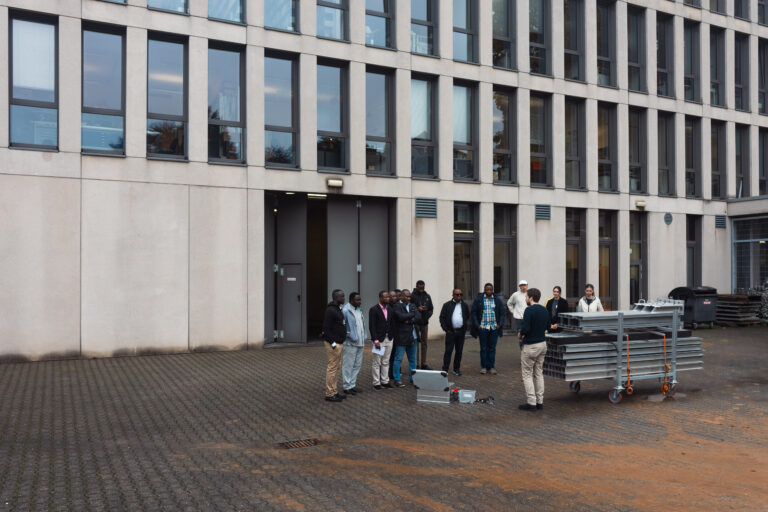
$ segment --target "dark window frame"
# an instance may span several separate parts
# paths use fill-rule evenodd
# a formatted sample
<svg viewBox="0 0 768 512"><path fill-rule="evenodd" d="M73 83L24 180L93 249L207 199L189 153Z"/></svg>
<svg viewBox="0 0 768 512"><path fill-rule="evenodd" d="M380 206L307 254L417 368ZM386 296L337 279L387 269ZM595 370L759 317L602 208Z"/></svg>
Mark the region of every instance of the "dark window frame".
<svg viewBox="0 0 768 512"><path fill-rule="evenodd" d="M452 34L461 33L470 36L472 41L472 54L470 59L465 61L466 60L457 59L456 56L455 47L453 50L452 60L459 62L465 62L473 64L478 64L478 44L479 28L477 23L478 19L478 0L461 0L466 2L467 10L467 14L469 18L469 28L465 29L460 27L456 27L455 23L452 19Z"/></svg>
<svg viewBox="0 0 768 512"><path fill-rule="evenodd" d="M601 9L604 9L608 16L607 20L608 22L608 49L609 55L601 55L599 46L596 42L597 54L598 86L615 88L617 83L616 68L616 50L617 44L616 31L616 15L615 0L598 0L596 4L596 12L599 13ZM607 63L610 75L607 83L601 83L600 66L601 63ZM601 29L599 21L597 21L595 37L599 38Z"/></svg>
<svg viewBox="0 0 768 512"><path fill-rule="evenodd" d="M383 18L385 19L386 35L386 42L384 46L372 44L366 41L365 45L370 47L379 48L395 49L395 43L396 39L395 32L395 13L394 15L395 5L393 0L383 0L385 7L385 11L377 11L368 9L366 4L365 16L366 18L365 26L367 27L367 20L368 16Z"/></svg>
<svg viewBox="0 0 768 512"><path fill-rule="evenodd" d="M496 55L493 49L493 66L500 69L517 70L517 58L516 53L517 49L516 34L516 0L504 0L507 5L507 26L509 27L508 34L503 36L498 35L492 32L492 49L495 45L497 40L506 48L509 62L508 65L501 65L496 62Z"/></svg>
<svg viewBox="0 0 768 512"><path fill-rule="evenodd" d="M712 120L710 126L710 159L712 163L710 168L711 178L711 196L712 200L724 200L727 196L727 185L726 138L726 123L723 121ZM718 176L718 188L717 193L715 193L715 176ZM711 142L714 135L717 139L717 145ZM717 152L717 158L713 157L715 149Z"/></svg>
<svg viewBox="0 0 768 512"><path fill-rule="evenodd" d="M702 215L694 215L686 214L686 285L689 287L696 287L701 286L702 280L702 247L701 243L702 233ZM694 269L688 268L688 250L693 249L693 259ZM691 231L693 231L694 239L691 238Z"/></svg>
<svg viewBox="0 0 768 512"><path fill-rule="evenodd" d="M637 126L638 150L638 158L633 161L632 157L631 142L628 147L629 190L630 194L646 194L648 190L647 167L647 155L648 151L647 130L647 109L638 107L629 107L628 112L628 119L629 123L628 132L630 140L631 140L631 119L634 114L639 116ZM632 185L632 167L639 168L639 188L633 190Z"/></svg>
<svg viewBox="0 0 768 512"><path fill-rule="evenodd" d="M569 16L566 12L564 3L564 24L563 29L564 43L564 76L565 80L581 82L585 81L584 61L585 43L584 32L585 34L585 27L584 0L565 0L574 6L576 12L575 16ZM565 70L566 69L565 62L570 57L577 59L577 77L568 76ZM571 21L570 31L576 31L575 39L577 48L568 48L569 42L565 39L566 26Z"/></svg>
<svg viewBox="0 0 768 512"><path fill-rule="evenodd" d="M531 32L530 19L528 24L529 36L529 66L530 74L544 76L552 76L551 54L552 48L552 10L550 0L528 0L529 2L533 1L541 3L541 8L544 20L541 32L536 32L541 35L545 42L544 43L532 42L530 35ZM542 51L544 62L544 67L543 71L533 71L530 64L533 48ZM530 2L529 4L529 12L530 10Z"/></svg>
<svg viewBox="0 0 768 512"><path fill-rule="evenodd" d="M586 181L586 136L586 99L579 97L571 97L567 96L565 99L565 114L564 133L566 138L565 149L565 173L566 183L565 188L568 190L586 190L587 186ZM577 129L575 130L577 153L569 155L567 150L568 146L567 140L568 134L568 107L570 103L575 108L577 117L576 121ZM577 162L579 167L578 186L568 186L568 162Z"/></svg>
<svg viewBox="0 0 768 512"><path fill-rule="evenodd" d="M349 111L349 66L347 61L343 61L319 58L317 62L317 67L335 67L340 69L341 73L341 83L340 87L341 103L341 132L334 132L317 129L316 134L316 140L322 137L337 137L343 140L343 158L344 166L338 167L321 166L318 162L318 170L323 171L338 172L345 173L349 172Z"/></svg>
<svg viewBox="0 0 768 512"><path fill-rule="evenodd" d="M750 21L750 0L734 0L734 18L743 20Z"/></svg>
<svg viewBox="0 0 768 512"><path fill-rule="evenodd" d="M674 18L670 15L661 15L657 12L656 22L657 26L656 38L657 54L657 96L671 98L675 98L674 61ZM666 92L662 93L659 86L662 82L661 77L665 75ZM659 64L660 60L658 57L660 53L663 53L665 62L663 68ZM663 40L658 36L662 33Z"/></svg>
<svg viewBox="0 0 768 512"><path fill-rule="evenodd" d="M9 147L40 150L49 150L58 151L58 145L60 141L59 88L59 26L58 17L33 12L8 9L8 95L9 105L8 109ZM32 22L54 26L54 102L47 102L34 100L14 99L13 94L13 20ZM10 143L11 129L11 118L10 111L12 105L27 107L51 109L56 111L57 145L43 145L23 143Z"/></svg>
<svg viewBox="0 0 768 512"><path fill-rule="evenodd" d="M545 153L531 151L530 149L529 154L530 158L543 158L546 164L545 175L545 183L535 182L531 179L531 186L536 187L551 188L553 185L553 170L552 143L553 139L552 100L552 94L532 94L529 96L541 98L543 102L544 122L544 137ZM533 139L529 136L529 148L533 143ZM534 172L530 167L532 160L529 163L529 173ZM529 113L529 125L532 117Z"/></svg>
<svg viewBox="0 0 768 512"><path fill-rule="evenodd" d="M598 101L598 136L597 140L598 144L598 192L618 192L617 166L617 137L616 133L617 123L617 104L613 103ZM601 159L599 153L600 145L599 138L600 108L608 110L608 123L607 131L609 139L608 144L609 158L605 158ZM606 188L600 186L600 174L599 170L601 165L610 165L610 187Z"/></svg>
<svg viewBox="0 0 768 512"><path fill-rule="evenodd" d="M750 51L749 46L749 35L737 32L734 34L734 108L741 111L750 112L750 103L749 80L750 68L749 55Z"/></svg>
<svg viewBox="0 0 768 512"><path fill-rule="evenodd" d="M768 114L768 39L758 38L758 112L764 115Z"/></svg>
<svg viewBox="0 0 768 512"><path fill-rule="evenodd" d="M149 3L153 0L147 0L147 9L152 10L180 15L184 15L189 16L189 0L184 0L184 11L180 12L160 7L150 6Z"/></svg>
<svg viewBox="0 0 768 512"><path fill-rule="evenodd" d="M701 103L700 84L700 37L699 32L700 28L700 24L696 22L685 20L684 25L684 54L683 58L684 66L684 97L685 101L697 103ZM685 43L690 38L690 45ZM690 61L690 66L688 66L686 61Z"/></svg>
<svg viewBox="0 0 768 512"><path fill-rule="evenodd" d="M567 207L565 213L566 227L565 225L566 247L566 278L564 296L570 297L569 304L575 310L577 304L581 296L581 291L586 282L586 209L580 208L573 208ZM569 281L567 262L567 247L572 246L577 247L577 251L578 262L576 268L577 275L576 284ZM577 217L579 226L578 234L571 233L568 228L570 217ZM577 292L571 296L571 291Z"/></svg>
<svg viewBox="0 0 768 512"><path fill-rule="evenodd" d="M685 198L702 198L701 153L701 118L687 115L685 118L685 130L684 134L685 146L685 183L686 181L685 194ZM691 130L690 139L688 130L689 126ZM689 155L689 148L691 152Z"/></svg>
<svg viewBox="0 0 768 512"><path fill-rule="evenodd" d="M371 176L396 176L396 133L395 106L396 102L395 97L396 90L395 85L395 69L375 66L367 65L365 70L366 74L379 74L385 76L386 106L386 131L387 135L384 137L368 135L367 130L365 134L366 150L366 175ZM367 144L369 140L373 142L383 142L388 144L388 147L386 156L388 164L388 172L382 173L368 170L367 155ZM366 108L367 104L368 93L366 87Z"/></svg>
<svg viewBox="0 0 768 512"><path fill-rule="evenodd" d="M518 183L517 174L517 129L516 101L517 97L515 89L506 87L497 86L493 88L492 93L494 97L498 94L507 96L507 111L505 114L508 116L510 129L508 135L507 145L510 149L498 149L494 147L492 152L494 157L498 155L506 156L509 160L510 180L499 180L494 169L493 183L498 184L515 185Z"/></svg>
<svg viewBox="0 0 768 512"><path fill-rule="evenodd" d="M432 41L432 51L427 53L414 51L413 39L411 39L410 52L417 55L435 56L439 56L439 48L438 44L439 40L439 32L437 29L437 23L436 19L439 19L439 2L436 0L425 0L427 7L428 19L424 20L411 17L411 25L419 25L427 27L427 29ZM414 38L412 34L410 38Z"/></svg>
<svg viewBox="0 0 768 512"><path fill-rule="evenodd" d="M759 156L758 177L758 195L763 196L768 195L768 129L760 127L758 135Z"/></svg>
<svg viewBox="0 0 768 512"><path fill-rule="evenodd" d="M149 111L149 62L150 54L148 50L147 58L147 120L153 119L161 121L184 122L184 155L170 155L162 153L151 153L147 147L147 157L153 159L162 159L180 161L188 161L189 155L189 37L176 34L162 32L148 31L147 38L148 47L151 40L181 44L184 50L183 55L184 72L183 77L184 82L183 89L183 94L184 114L180 116L153 113Z"/></svg>
<svg viewBox="0 0 768 512"><path fill-rule="evenodd" d="M647 92L646 77L646 59L645 52L646 46L645 39L645 18L646 12L645 8L629 5L627 12L627 27L628 49L627 53L628 59L627 63L628 69L628 89L632 91L643 92ZM637 52L638 60L634 61L630 60L630 41L633 34L631 21L633 17L637 20L637 35ZM635 70L639 79L639 86L633 89L631 85L632 81L631 78L632 70Z"/></svg>
<svg viewBox="0 0 768 512"><path fill-rule="evenodd" d="M734 163L736 183L735 197L740 198L751 197L750 168L750 125L737 124L735 124ZM741 181L741 187L739 186Z"/></svg>
<svg viewBox="0 0 768 512"><path fill-rule="evenodd" d="M757 0L757 20L758 24L762 25L766 25L767 20L766 11L766 0Z"/></svg>
<svg viewBox="0 0 768 512"><path fill-rule="evenodd" d="M662 167L661 160L662 144L658 142L657 147L659 158L657 159L658 177L658 181L657 185L658 189L657 195L664 197L676 197L676 163L675 159L676 131L676 117L674 112L658 111L657 122L657 142L664 141L663 147L666 151L665 158L667 166ZM662 173L667 172L667 192L662 192ZM664 128L662 131L662 123L664 123Z"/></svg>
<svg viewBox="0 0 768 512"><path fill-rule="evenodd" d="M709 0L709 10L712 12L724 15L726 14L725 0Z"/></svg>
<svg viewBox="0 0 768 512"><path fill-rule="evenodd" d="M648 281L646 268L648 259L648 217L647 213L638 211L629 211L629 217L630 227L629 231L630 253L630 277L629 281L630 285L630 303L633 304L642 298L648 299ZM637 297L633 299L632 294L633 294L632 285L631 270L634 265L639 268L638 290L636 292ZM633 238L633 232L632 227L633 221L639 223L639 228L640 238ZM632 249L632 245L640 245L640 255L635 255Z"/></svg>
<svg viewBox="0 0 768 512"><path fill-rule="evenodd" d="M416 73L412 73L411 80L423 81L429 84L429 92L430 96L429 100L430 110L429 123L430 121L431 140L415 139L411 136L411 141L412 155L414 146L421 148L431 148L433 162L429 174L413 174L413 158L412 156L411 173L412 177L424 179L434 179L439 178L438 173L439 169L438 154L439 127L437 122L438 94L438 76Z"/></svg>
<svg viewBox="0 0 768 512"><path fill-rule="evenodd" d="M700 1L701 0L684 0L684 4L695 8L701 8Z"/></svg>
<svg viewBox="0 0 768 512"><path fill-rule="evenodd" d="M247 149L246 106L247 98L246 75L246 47L236 44L212 40L208 40L208 50L214 50L225 51L239 54L239 79L240 117L240 122L218 120L208 117L208 128L213 125L218 126L227 126L241 129L241 158L237 160L218 157L213 159L208 153L208 163L243 163L247 162Z"/></svg>
<svg viewBox="0 0 768 512"><path fill-rule="evenodd" d="M518 224L517 205L505 203L494 203L494 292L507 296L511 295L516 288L517 280L517 236ZM509 266L509 283L502 283L497 280L495 271L497 264L495 256L495 249L497 244L504 244L508 252L506 264ZM497 218L502 216L506 218L504 225L510 229L504 233L496 231L497 223ZM505 324L511 325L511 315L505 315L506 319Z"/></svg>
<svg viewBox="0 0 768 512"><path fill-rule="evenodd" d="M315 10L317 13L317 7L324 7L342 11L342 21L343 25L342 30L343 34L343 38L340 39L332 37L320 35L318 34L317 25L318 21L316 17L316 38L345 42L350 42L349 35L349 0L341 0L340 4L335 3L322 0L316 0L316 5Z"/></svg>
<svg viewBox="0 0 768 512"><path fill-rule="evenodd" d="M724 92L725 84L725 30L712 25L710 27L710 105L724 107L725 105L725 96Z"/></svg>
<svg viewBox="0 0 768 512"><path fill-rule="evenodd" d="M470 101L470 124L471 144L456 144L452 126L453 170L453 180L459 182L470 182L475 183L479 181L478 162L478 119L479 87L477 82L473 82L455 79L453 82L453 88L457 87L466 87L471 96ZM456 151L471 151L473 156L472 159L472 177L470 178L456 175Z"/></svg>
<svg viewBox="0 0 768 512"><path fill-rule="evenodd" d="M267 162L266 155L267 148L265 143L265 167L279 169L296 169L300 168L300 134L299 125L300 115L299 86L300 82L299 71L299 55L294 53L275 50L267 50L265 54L264 58L271 58L291 61L292 116L290 128L276 125L269 125L264 122L264 132L272 131L292 134L293 149L295 164L283 164L275 162Z"/></svg>
<svg viewBox="0 0 768 512"><path fill-rule="evenodd" d="M294 24L294 29L290 30L277 27L270 26L266 24L266 19L264 22L264 29L295 34L300 34L300 11L299 4L300 0L288 0L291 2ZM243 15L244 19L247 19L245 11L245 7L243 10Z"/></svg>
<svg viewBox="0 0 768 512"><path fill-rule="evenodd" d="M608 304L607 310L618 310L618 260L617 239L619 214L617 210L605 209L600 209L598 212L598 248L599 250L605 247L609 248L609 281L607 301L605 295L599 292L599 297L604 306ZM606 215L610 217L611 227L610 237L606 237L600 236L601 227L600 218L601 215ZM602 289L604 284L601 278L598 288ZM600 256L598 251L598 269Z"/></svg>
<svg viewBox="0 0 768 512"><path fill-rule="evenodd" d="M454 219L453 227L454 243L454 287L457 287L455 271L455 247L457 243L470 243L470 256L472 260L470 267L470 286L471 290L462 290L464 293L464 300L470 304L474 299L475 290L479 288L479 248L478 203L455 201L453 205ZM472 213L472 233L457 231L456 219L457 207L468 207Z"/></svg>
<svg viewBox="0 0 768 512"><path fill-rule="evenodd" d="M214 0L208 0L208 19L210 20L233 24L238 25L247 25L247 0L240 0L241 18L240 20L230 20L222 18L214 17L210 16L210 5Z"/></svg>

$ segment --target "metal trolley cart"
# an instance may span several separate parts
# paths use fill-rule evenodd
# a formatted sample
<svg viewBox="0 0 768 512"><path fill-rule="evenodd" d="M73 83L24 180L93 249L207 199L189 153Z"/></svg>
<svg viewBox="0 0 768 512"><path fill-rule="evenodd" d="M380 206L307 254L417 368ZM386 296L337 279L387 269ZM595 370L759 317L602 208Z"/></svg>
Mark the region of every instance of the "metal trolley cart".
<svg viewBox="0 0 768 512"><path fill-rule="evenodd" d="M634 393L633 382L641 380L660 379L662 393L667 396L675 395L679 371L699 369L703 368L703 352L700 338L680 335L681 319L678 304L671 301L657 304L651 303L639 305L633 310L617 312L579 313L565 313L560 315L560 324L566 331L548 335L548 349L544 365L544 375L569 382L572 391L578 392L582 380L609 379L614 381L614 387L609 393L609 401L619 404L625 391L628 396Z"/></svg>

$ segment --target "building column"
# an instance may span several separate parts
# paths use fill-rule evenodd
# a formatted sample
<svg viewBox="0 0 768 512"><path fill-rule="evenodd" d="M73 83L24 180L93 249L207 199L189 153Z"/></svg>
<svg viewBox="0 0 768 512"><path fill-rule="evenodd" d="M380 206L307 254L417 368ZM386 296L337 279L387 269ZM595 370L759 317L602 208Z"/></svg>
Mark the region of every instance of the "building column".
<svg viewBox="0 0 768 512"><path fill-rule="evenodd" d="M59 148L61 152L81 153L81 127L82 83L82 43L81 20L64 16L60 16L58 28L59 68L59 119L58 123L59 137Z"/></svg>
<svg viewBox="0 0 768 512"><path fill-rule="evenodd" d="M629 124L629 109L627 104L623 103L619 103L616 107L616 130L615 135L617 184L619 192L625 193L629 193L629 151L628 144L629 132L628 128Z"/></svg>
<svg viewBox="0 0 768 512"><path fill-rule="evenodd" d="M564 47L564 37L563 33L564 19L564 6L562 1L550 1L551 11L551 27L550 31L551 37L550 55L551 61L551 68L552 76L557 79L562 79L564 75L564 53L562 50ZM545 292L542 289L542 294Z"/></svg>
<svg viewBox="0 0 768 512"><path fill-rule="evenodd" d="M395 147L394 162L397 177L411 178L411 80L410 71L399 68L394 73L394 89L393 107L388 110L394 117L395 132L392 138ZM406 112L410 115L397 115L397 112Z"/></svg>
<svg viewBox="0 0 768 512"><path fill-rule="evenodd" d="M436 124L438 143L437 153L438 165L438 176L440 180L453 181L453 108L438 108L434 116ZM453 82L450 76L440 75L438 79L438 101L437 105L443 105L452 106L453 102ZM410 127L408 131L410 134Z"/></svg>
<svg viewBox="0 0 768 512"><path fill-rule="evenodd" d="M147 30L128 26L126 30L126 74L125 83L126 91L132 91L126 95L126 110L125 129L126 157L146 158L147 95L147 55L148 49Z"/></svg>
<svg viewBox="0 0 768 512"><path fill-rule="evenodd" d="M518 88L514 96L516 103L517 137L517 180L520 187L530 187L530 89L524 88Z"/></svg>
<svg viewBox="0 0 768 512"><path fill-rule="evenodd" d="M712 165L711 134L711 118L703 117L700 120L700 130L701 128L700 145L701 156L700 163L700 173L701 195L703 200L711 200L712 196L711 163Z"/></svg>
<svg viewBox="0 0 768 512"><path fill-rule="evenodd" d="M647 188L647 193L651 196L656 196L658 193L658 110L649 108L646 112L646 139L648 142L647 164L646 168Z"/></svg>
<svg viewBox="0 0 768 512"><path fill-rule="evenodd" d="M477 115L478 129L477 153L476 155L478 170L477 175L481 183L493 183L493 163L492 159L493 149L492 117L493 113L493 84L481 80L478 85L478 99L477 103L478 107Z"/></svg>
<svg viewBox="0 0 768 512"><path fill-rule="evenodd" d="M584 32L584 62L583 66L586 82L590 84L597 84L597 43L596 39L597 27L597 21L596 6L595 2L587 1L584 4L584 17L585 21Z"/></svg>
<svg viewBox="0 0 768 512"><path fill-rule="evenodd" d="M9 82L6 78L0 81L0 104L5 107L0 109L0 148L9 147L9 108L7 108L10 99ZM9 37L0 37L0 68L10 74L10 64L11 64L8 45L9 41ZM0 27L9 28L8 8L4 6L0 6Z"/></svg>
<svg viewBox="0 0 768 512"><path fill-rule="evenodd" d="M675 126L675 181L675 195L680 198L685 198L686 194L685 183L685 167L686 163L685 158L685 115L679 111L674 114Z"/></svg>
<svg viewBox="0 0 768 512"><path fill-rule="evenodd" d="M726 149L726 160L725 167L726 171L725 182L727 183L726 194L725 193L726 198L735 198L737 194L736 186L735 151L735 123L730 121L726 123L726 141L725 145ZM726 82L731 82L727 80Z"/></svg>
<svg viewBox="0 0 768 512"><path fill-rule="evenodd" d="M564 189L566 185L565 168L564 164L565 160L565 95L561 94L552 94L552 167L552 183L555 189Z"/></svg>
<svg viewBox="0 0 768 512"><path fill-rule="evenodd" d="M299 110L300 114L299 131L299 159L300 169L305 170L316 171L318 167L317 160L317 56L303 53L299 56Z"/></svg>
<svg viewBox="0 0 768 512"><path fill-rule="evenodd" d="M586 260L585 268L586 274L586 281L594 285L596 294L600 288L599 275L599 210L595 208L589 208L585 210L586 222L585 244ZM582 288L586 283L581 283Z"/></svg>
<svg viewBox="0 0 768 512"><path fill-rule="evenodd" d="M680 16L673 16L673 23L674 33L673 37L674 51L674 71L672 84L674 84L674 97L678 99L684 99L684 19Z"/></svg>
<svg viewBox="0 0 768 512"><path fill-rule="evenodd" d="M615 2L616 20L616 49L615 53L616 59L616 84L620 90L627 90L628 84L627 66L628 58L627 21L627 2Z"/></svg>
<svg viewBox="0 0 768 512"><path fill-rule="evenodd" d="M357 61L351 61L348 68L349 78L349 95L348 99L349 117L349 169L352 174L366 174L366 157L365 148L366 126L365 84L366 80L365 69L365 64Z"/></svg>
<svg viewBox="0 0 768 512"><path fill-rule="evenodd" d="M478 0L477 5L478 9L476 26L477 30L476 35L476 47L478 52L478 61L481 66L493 66L492 57L493 23L492 14L492 4L490 0Z"/></svg>
<svg viewBox="0 0 768 512"><path fill-rule="evenodd" d="M316 0L298 0L299 18L300 33L305 36L312 37L316 36L317 30L316 12L317 6ZM250 0L254 3L262 4L262 2L254 2ZM259 9L263 13L263 6ZM262 26L263 24L263 15L262 16ZM251 15L249 10L249 19ZM271 0L263 0L267 2Z"/></svg>
<svg viewBox="0 0 768 512"><path fill-rule="evenodd" d="M598 140L598 123L597 119L598 107L598 103L596 99L587 98L585 101L585 120L586 130L584 134L585 144L585 158L586 174L585 172L587 190L594 191L598 191L598 174L597 170L598 164L598 156L597 152Z"/></svg>
<svg viewBox="0 0 768 512"><path fill-rule="evenodd" d="M652 96L657 94L657 70L656 33L656 11L647 7L645 10L645 43L643 51L645 51L646 72L645 81L648 94Z"/></svg>
<svg viewBox="0 0 768 512"><path fill-rule="evenodd" d="M397 256L395 281L398 286L409 285L413 282L414 263L413 244L418 240L414 240L413 231L413 199L408 197L398 197L396 200L396 252ZM453 211L451 202L438 201L438 218L448 216L453 220ZM450 203L450 208L446 203ZM451 239L453 234L451 230Z"/></svg>
<svg viewBox="0 0 768 512"><path fill-rule="evenodd" d="M208 158L208 113L207 109L208 103L208 39L190 36L188 44L188 79L189 83L188 88L188 157L191 162L207 162Z"/></svg>
<svg viewBox="0 0 768 512"><path fill-rule="evenodd" d="M617 213L616 248L617 252L615 260L617 265L616 275L617 283L616 289L617 293L616 302L614 306L614 310L624 310L629 308L630 304L630 288L629 284L630 266L630 239L629 222L630 211L621 209Z"/></svg>
<svg viewBox="0 0 768 512"><path fill-rule="evenodd" d="M271 297L265 297L265 268L264 259L265 233L265 195L263 190L248 189L247 212L247 277L248 281L247 294L248 298L247 305L247 344L249 348L264 346L265 338L270 337L265 334L265 313L264 300L271 300Z"/></svg>
<svg viewBox="0 0 768 512"><path fill-rule="evenodd" d="M490 202L482 202L479 206L479 265L478 286L482 287L487 282L493 283L494 269L494 203Z"/></svg>
<svg viewBox="0 0 768 512"><path fill-rule="evenodd" d="M452 2L441 1L437 10L437 17L438 15L437 25L435 29L438 33L439 57L452 62L453 58L453 47L452 43L453 37L453 17Z"/></svg>
<svg viewBox="0 0 768 512"><path fill-rule="evenodd" d="M246 91L246 135L247 143L246 152L248 165L264 167L265 161L264 122L265 117L264 96L264 48L259 46L246 45L246 66L249 71L245 75ZM248 184L253 187L256 184Z"/></svg>

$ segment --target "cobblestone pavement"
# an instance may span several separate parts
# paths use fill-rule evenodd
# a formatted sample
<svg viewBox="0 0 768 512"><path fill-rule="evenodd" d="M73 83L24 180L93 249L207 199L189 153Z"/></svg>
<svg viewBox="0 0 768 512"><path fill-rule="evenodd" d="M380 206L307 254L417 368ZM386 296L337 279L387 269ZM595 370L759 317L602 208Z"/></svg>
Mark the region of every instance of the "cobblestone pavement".
<svg viewBox="0 0 768 512"><path fill-rule="evenodd" d="M584 383L580 394L572 394L565 383L547 379L545 410L534 414L516 409L522 398L517 344L507 337L499 342L498 376L479 376L477 342L469 339L465 348L465 375L455 379L460 386L496 397L495 405L417 405L413 388L374 391L370 386L370 353L366 354L359 382L366 392L338 404L323 401L325 357L322 345L278 349L0 365L0 510L468 510L768 510L768 379L768 328L699 330L705 339L705 371L682 373L677 397L661 401L655 381L639 382L635 395L614 406L607 401L608 381ZM306 438L319 438L319 446L285 450L276 443ZM433 341L429 363L436 367L443 342Z"/></svg>

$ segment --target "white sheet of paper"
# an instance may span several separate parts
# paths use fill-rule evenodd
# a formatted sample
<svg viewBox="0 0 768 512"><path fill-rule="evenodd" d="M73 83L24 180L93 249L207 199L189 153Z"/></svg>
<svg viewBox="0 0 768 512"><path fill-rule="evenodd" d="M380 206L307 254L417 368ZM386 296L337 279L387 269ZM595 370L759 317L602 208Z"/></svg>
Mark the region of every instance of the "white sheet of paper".
<svg viewBox="0 0 768 512"><path fill-rule="evenodd" d="M384 355L386 350L384 346L382 345L381 344L379 349L377 349L375 343L372 348L372 353L378 355Z"/></svg>

